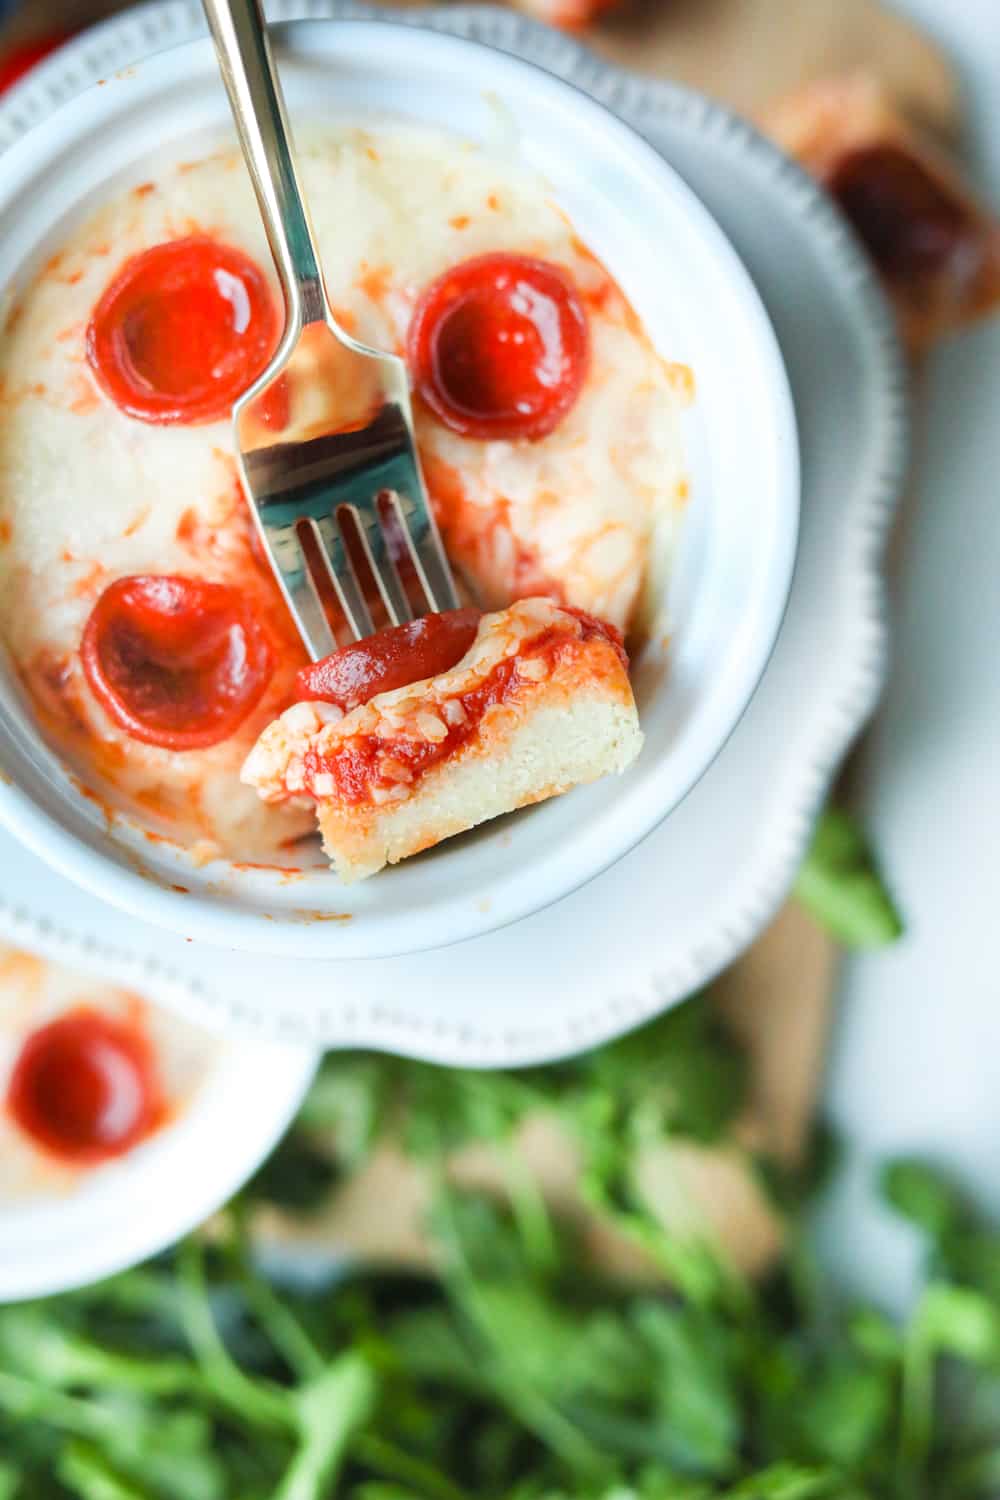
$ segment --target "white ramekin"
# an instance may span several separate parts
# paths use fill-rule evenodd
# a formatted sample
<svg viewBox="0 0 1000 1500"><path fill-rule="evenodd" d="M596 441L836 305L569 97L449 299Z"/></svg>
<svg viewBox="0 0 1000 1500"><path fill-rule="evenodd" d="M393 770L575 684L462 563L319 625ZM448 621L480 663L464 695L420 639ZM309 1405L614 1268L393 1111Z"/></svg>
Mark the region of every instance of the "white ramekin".
<svg viewBox="0 0 1000 1500"><path fill-rule="evenodd" d="M309 1047L279 1041L232 1037L219 1041L217 1053L200 1088L183 1110L156 1136L118 1161L82 1174L70 1188L0 1204L0 1303L48 1295L98 1280L158 1253L203 1222L239 1189L271 1151L295 1115L314 1073L318 1054ZM109 979L95 945L66 939L52 931L30 934L30 944L38 956L81 971L81 994L103 982L120 983L118 975ZM174 981L167 975L150 970L141 976L142 997L164 1009L177 1009Z"/></svg>
<svg viewBox="0 0 1000 1500"><path fill-rule="evenodd" d="M771 653L787 600L796 550L799 491L798 450L792 400L777 344L755 288L714 220L669 165L618 117L541 68L469 40L380 19L296 22L279 28L277 42L291 110L295 119L411 117L478 140L495 136L498 99L528 162L544 174L583 237L623 285L661 351L694 367L699 397L686 427L693 496L671 588L671 670L639 675L637 692L647 743L638 764L622 779L610 779L491 826L355 888L345 889L319 864L292 881L274 872L196 865L185 852L150 843L122 823L111 832L42 742L8 673L0 680L0 819L22 841L65 875L122 909L183 935L234 949L330 958L377 957L435 947L489 931L552 903L612 864L668 815L709 767L744 713ZM69 100L11 146L0 160L0 284L14 285L71 223L121 183L142 181L159 152L202 148L229 132L227 107L210 44L204 39L159 52Z"/></svg>

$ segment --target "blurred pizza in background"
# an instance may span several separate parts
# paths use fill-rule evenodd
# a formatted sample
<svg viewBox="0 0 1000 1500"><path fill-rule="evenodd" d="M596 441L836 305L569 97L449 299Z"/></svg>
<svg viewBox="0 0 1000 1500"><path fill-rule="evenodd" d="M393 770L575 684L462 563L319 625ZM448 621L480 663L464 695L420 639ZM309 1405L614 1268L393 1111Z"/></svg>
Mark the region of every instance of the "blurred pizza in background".
<svg viewBox="0 0 1000 1500"><path fill-rule="evenodd" d="M569 30L582 30L601 15L620 6L624 0L514 0L514 8L545 22Z"/></svg>

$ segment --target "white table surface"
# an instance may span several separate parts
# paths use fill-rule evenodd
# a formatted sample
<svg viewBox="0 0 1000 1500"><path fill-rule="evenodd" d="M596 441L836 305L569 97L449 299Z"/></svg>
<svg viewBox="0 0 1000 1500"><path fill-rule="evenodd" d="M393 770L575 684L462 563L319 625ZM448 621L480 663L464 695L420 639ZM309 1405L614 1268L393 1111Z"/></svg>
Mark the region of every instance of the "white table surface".
<svg viewBox="0 0 1000 1500"><path fill-rule="evenodd" d="M915 1267L914 1240L872 1197L876 1163L887 1155L916 1152L953 1169L974 1195L1000 1215L1000 966L996 950L1000 920L1000 320L941 349L926 373L917 418L917 472L907 507L902 552L896 569L894 663L889 685L867 753L866 792L868 823L908 925L905 941L886 953L853 959L844 973L828 1079L828 1112L846 1147L845 1162L821 1215L822 1242L831 1260L857 1290L897 1305L905 1298ZM898 7L926 26L952 55L962 80L969 124L969 155L979 187L1000 208L1000 6L996 0L900 0Z"/></svg>

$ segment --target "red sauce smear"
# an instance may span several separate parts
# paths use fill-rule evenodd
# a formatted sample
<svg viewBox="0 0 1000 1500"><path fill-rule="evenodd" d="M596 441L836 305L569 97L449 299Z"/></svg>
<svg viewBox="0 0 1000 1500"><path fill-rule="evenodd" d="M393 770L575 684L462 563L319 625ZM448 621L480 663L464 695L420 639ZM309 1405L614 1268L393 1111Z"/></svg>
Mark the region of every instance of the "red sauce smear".
<svg viewBox="0 0 1000 1500"><path fill-rule="evenodd" d="M291 399L288 375L283 374L269 384L253 404L253 410L257 420L262 426L272 432L282 432L288 427L291 410Z"/></svg>
<svg viewBox="0 0 1000 1500"><path fill-rule="evenodd" d="M85 1007L68 1013L28 1036L21 1049L8 1086L7 1108L15 1123L35 1144L62 1161L79 1166L95 1165L128 1152L164 1122L166 1111L152 1046L144 1033L135 1026Z"/></svg>
<svg viewBox="0 0 1000 1500"><path fill-rule="evenodd" d="M408 358L415 387L426 404L445 425L463 435L480 439L537 440L551 432L575 404L589 365L589 331L584 305L565 272L553 264L520 255L498 253L470 259L449 270L423 292L408 333Z"/></svg>
<svg viewBox="0 0 1000 1500"><path fill-rule="evenodd" d="M4 92L69 39L69 32L49 35L24 44L7 52L0 66L0 93Z"/></svg>
<svg viewBox="0 0 1000 1500"><path fill-rule="evenodd" d="M301 669L296 676L295 700L331 702L347 712L375 696L447 672L459 662L474 641L480 617L478 610L461 609L429 615L400 626L387 628Z"/></svg>
<svg viewBox="0 0 1000 1500"><path fill-rule="evenodd" d="M829 179L828 187L881 272L891 281L902 282L925 280L946 270L965 242L977 235L978 224L964 203L934 176L912 153L894 144L878 144L851 151L838 162Z"/></svg>
<svg viewBox="0 0 1000 1500"><path fill-rule="evenodd" d="M139 575L120 579L104 590L85 626L81 648L83 667L90 689L112 719L134 739L172 750L189 750L213 745L231 736L258 702L270 678L274 662L267 638L241 594L228 586L177 576Z"/></svg>
<svg viewBox="0 0 1000 1500"><path fill-rule="evenodd" d="M374 786L389 787L400 782L401 777L388 774L387 761L406 768L410 785L472 738L488 709L511 698L523 680L518 673L518 662L541 657L547 658L553 671L560 657L595 637L610 643L626 668L627 658L618 629L580 610L568 609L584 626L580 637L553 626L523 644L518 654L499 662L479 685L455 697L465 713L461 724L448 724L445 736L437 741L400 736L356 735L328 755L311 749L303 759L307 792L316 774L332 775L335 787L333 797L352 806L370 802ZM538 686L532 678L528 687Z"/></svg>
<svg viewBox="0 0 1000 1500"><path fill-rule="evenodd" d="M236 399L263 372L282 331L278 309L263 271L241 251L200 235L160 244L126 261L96 304L87 332L87 357L100 384L112 401L128 415L155 424L202 423L228 416Z"/></svg>

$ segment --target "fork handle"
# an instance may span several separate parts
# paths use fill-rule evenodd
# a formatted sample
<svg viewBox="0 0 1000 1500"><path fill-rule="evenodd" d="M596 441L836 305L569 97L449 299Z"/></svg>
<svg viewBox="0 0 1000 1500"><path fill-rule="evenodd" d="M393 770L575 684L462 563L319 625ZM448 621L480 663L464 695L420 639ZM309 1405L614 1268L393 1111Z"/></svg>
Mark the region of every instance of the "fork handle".
<svg viewBox="0 0 1000 1500"><path fill-rule="evenodd" d="M287 113L260 0L202 0L224 82L285 297L289 324L297 328L325 318L325 298L316 250L292 153Z"/></svg>

